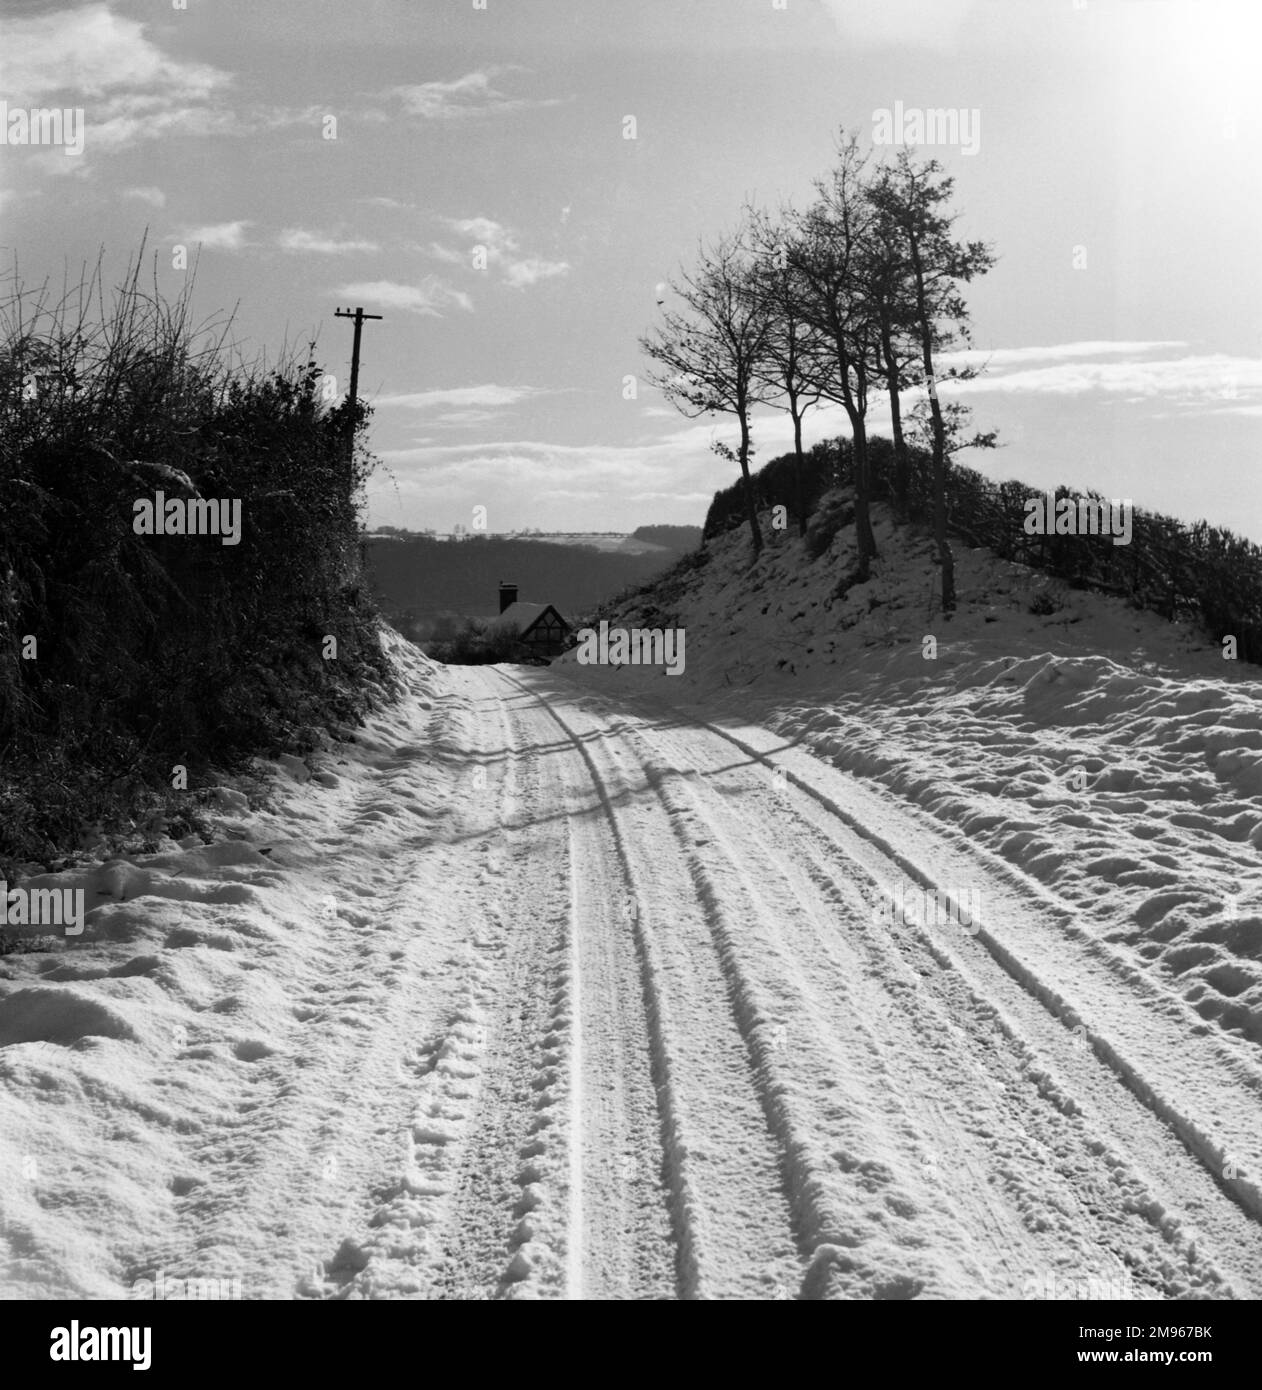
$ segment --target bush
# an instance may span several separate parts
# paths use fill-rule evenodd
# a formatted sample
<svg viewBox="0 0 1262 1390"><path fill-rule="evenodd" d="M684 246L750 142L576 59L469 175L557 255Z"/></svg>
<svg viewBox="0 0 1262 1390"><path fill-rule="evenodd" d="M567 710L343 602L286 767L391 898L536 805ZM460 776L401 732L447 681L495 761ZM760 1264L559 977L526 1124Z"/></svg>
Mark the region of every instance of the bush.
<svg viewBox="0 0 1262 1390"><path fill-rule="evenodd" d="M805 540L805 549L811 559L816 560L824 555L841 529L854 522L855 508L853 498L847 493L840 490L833 490L823 495L809 520Z"/></svg>
<svg viewBox="0 0 1262 1390"><path fill-rule="evenodd" d="M376 613L360 570L357 510L370 456L346 457L347 406L330 411L320 398L317 363L286 358L269 370L229 362L221 348L226 325L191 327L188 288L172 303L141 288L138 259L110 303L103 292L100 266L58 304L14 286L0 308L0 673L0 863L49 857L98 821L126 832L139 809L155 801L179 817L171 770L186 766L191 790L290 744L298 727L327 721L355 722L388 672ZM136 502L222 500L239 506L239 544L224 545L220 535L136 534Z"/></svg>
<svg viewBox="0 0 1262 1390"><path fill-rule="evenodd" d="M1060 610L1061 604L1049 590L1044 589L1035 594L1028 606L1028 613L1037 616L1050 616Z"/></svg>
<svg viewBox="0 0 1262 1390"><path fill-rule="evenodd" d="M517 634L511 629L499 628L482 620L468 619L460 630L449 640L430 643L427 655L446 664L548 664L537 652L518 640Z"/></svg>

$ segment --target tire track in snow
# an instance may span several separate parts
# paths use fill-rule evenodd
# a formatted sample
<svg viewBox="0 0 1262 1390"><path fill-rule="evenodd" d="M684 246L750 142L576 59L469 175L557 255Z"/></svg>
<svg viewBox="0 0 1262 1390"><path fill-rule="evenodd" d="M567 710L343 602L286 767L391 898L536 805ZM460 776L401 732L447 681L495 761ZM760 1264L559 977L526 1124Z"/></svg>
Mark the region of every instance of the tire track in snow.
<svg viewBox="0 0 1262 1390"><path fill-rule="evenodd" d="M364 1238L344 1241L340 1297L494 1298L515 1296L558 1277L556 1258L538 1230L550 1221L539 1171L549 1146L541 1135L552 1122L556 1069L564 1051L565 971L557 946L563 939L566 861L531 861L517 826L524 801L520 760L502 704L466 680L472 728L482 734L472 758L482 769L500 760L499 784L486 785L472 769L474 796L434 910L465 921L464 939L444 964L459 984L445 1024L423 1052L399 1170L370 1193L374 1204ZM515 914L519 902L510 886L520 881L526 902L547 904L540 926ZM502 747L492 750L485 731L498 723ZM462 740L455 763L467 766L471 753Z"/></svg>
<svg viewBox="0 0 1262 1390"><path fill-rule="evenodd" d="M765 1083L773 1048L772 1027L758 1005L756 994L735 949L720 879L706 864L686 826L687 812L667 793L655 771L641 761L640 768L665 812L703 914L725 982L729 1008L745 1047L750 1074L768 1127L779 1143L785 1193L792 1211L794 1228L805 1256L811 1260L830 1223L818 1203L819 1175L806 1153L780 1092ZM726 871L744 878L743 870L735 856L727 855ZM809 1268L801 1286L804 1293L814 1286ZM717 826L707 820L705 829L710 836L718 836Z"/></svg>
<svg viewBox="0 0 1262 1390"><path fill-rule="evenodd" d="M669 1041L666 1004L659 984L662 972L655 945L648 933L641 913L641 900L607 789L582 740L537 692L499 667L496 673L555 723L583 763L607 825L623 887L622 899L628 906L638 962L646 1025L650 1038L651 1075L659 1106L663 1165L668 1185L671 1222L676 1245L678 1292L682 1298L702 1297L695 1215L698 1208L680 1134L681 1127L678 1091L674 1078L678 1066ZM588 868L595 873L602 860L593 856Z"/></svg>
<svg viewBox="0 0 1262 1390"><path fill-rule="evenodd" d="M407 1296L429 1298L669 1297L674 1294L673 1249L660 1179L661 1157L644 1019L637 1024L643 1045L637 1066L635 1010L622 1003L627 973L635 984L633 950L622 944L629 971L607 960L620 917L588 889L588 808L555 810L587 785L585 775L565 774L547 741L509 709L489 673L467 673L478 728L498 725L503 762L497 801L471 835L485 862L477 892L462 896L475 921L464 947L446 962L463 980L448 1026L431 1045L417 1095L402 1176L381 1188L367 1239L352 1252L363 1265L341 1296ZM589 1172L594 1144L633 1155L632 1172ZM593 1092L605 1067L617 1082L611 1107ZM599 1241L604 1259L591 1259L584 1233Z"/></svg>
<svg viewBox="0 0 1262 1390"><path fill-rule="evenodd" d="M1083 1140L1111 1172L1112 1186L1120 1182L1130 1194L1127 1200L1148 1219L1163 1241L1165 1253L1156 1259L1157 1282L1174 1289L1222 1290L1209 1296L1231 1296L1231 1289L1203 1258L1203 1232L1209 1230L1216 1239L1210 1240L1230 1266L1237 1262L1237 1251L1243 1246L1250 1251L1244 1263L1251 1281L1257 1278L1257 1230L1224 1210L1211 1183L1189 1168L1185 1156L1171 1150L1161 1127L1138 1115L1132 1118L1132 1129L1121 1128L1123 1151L1089 1133ZM1019 1051L1023 1076L1047 1099L1072 1117L1080 1108L1064 1094L1060 1073L1070 1073L1075 1086L1086 1086L1095 1131L1108 1134L1110 1125L1104 1121L1117 1110L1117 1097L1089 1066L1081 1048L1068 1054L1067 1032L1040 1011L1023 1019L1026 1033L1030 1022L1046 1025L1036 1031L1040 1048L1032 1049L1022 1030L989 1001L996 994L993 976L983 994L975 982L966 986L963 997L956 993L955 1006L980 1018L993 1016L993 1026ZM859 867L872 884L889 883L891 862L929 887L933 878L864 825L858 825L828 797L809 787L803 787L818 802L841 817L848 830L854 828L847 854L837 842L837 826L826 833L803 817L801 805L768 791L766 799L776 803L816 836L815 848L840 860L849 876ZM1180 1186L1173 1189L1175 1212L1169 1212L1171 1188L1143 1173L1144 1156L1164 1146L1177 1168L1181 1163ZM962 970L961 947L945 951L933 940L920 943L953 975L968 980L969 973ZM774 766L766 755L721 730L711 730L757 763ZM1139 1169L1124 1156L1128 1142L1140 1148ZM1179 1198L1195 1212L1194 1222L1177 1213ZM1058 1067L1050 1071L1038 1052L1058 1058ZM789 785L802 788L803 779L790 773ZM914 947L907 931L900 947L905 951ZM871 943L875 936L866 928L858 937ZM1154 1187L1165 1194L1161 1201L1151 1194ZM748 858L755 856L758 847L751 845ZM866 846L868 854L852 857ZM878 973L888 969L887 961L878 968ZM678 711L671 711L671 719L680 719ZM1027 986L1019 974L1015 983ZM1038 990L1031 991L1045 1005ZM826 880L835 891L838 883ZM1133 1132L1137 1123L1143 1134Z"/></svg>
<svg viewBox="0 0 1262 1390"><path fill-rule="evenodd" d="M580 759L568 759L578 776L567 795L573 892L572 945L577 992L577 1047L572 1054L571 1126L568 1138L571 1164L570 1297L619 1298L674 1298L679 1293L662 1127L641 964L628 918L626 893L607 823L593 812L591 785Z"/></svg>
<svg viewBox="0 0 1262 1390"><path fill-rule="evenodd" d="M993 913L986 914L976 938L1005 973L1087 1043L1141 1104L1177 1133L1189 1152L1203 1165L1220 1189L1256 1221L1262 1221L1262 1132L1256 1124L1230 1117L1233 1109L1254 1115L1262 1101L1262 1070L1217 1038L1208 1036L1204 1022L1142 972L1125 962L1110 946L1077 927L1073 914L1048 887L984 848L966 841L957 847L938 824L936 837L944 849L962 848L987 877L1011 887L1023 901L1015 915L1028 919L1032 902L1071 948L1077 968L1112 976L1111 986L1095 993L1094 1010L1076 999L1077 989L1057 966L1057 949L1027 936L1024 950L1012 949L1002 937ZM1197 1075L1196 1092L1206 1097L1193 1114L1184 1097L1175 1099L1157 1078L1167 1075L1166 1058L1138 1033L1119 1041L1122 1028L1085 1022L1110 999L1120 1004L1115 1021L1124 1026L1124 1005L1135 1001L1151 1006L1150 1021L1177 1022L1178 1031L1166 1053L1173 1057L1195 1045L1210 1065ZM772 763L768 755L739 738L704 721L696 721L766 767L780 766L787 781L820 805L858 841L864 842L921 888L935 890L944 882L958 882L932 864L928 866L905 854L797 772ZM1141 1047L1148 1055L1146 1064L1133 1056ZM1214 1137L1226 1127L1229 1138ZM811 758L823 773L827 766Z"/></svg>
<svg viewBox="0 0 1262 1390"><path fill-rule="evenodd" d="M501 967L481 1000L486 1046L476 1092L470 1095L461 1144L452 1154L449 1194L429 1296L483 1299L559 1296L566 1282L566 1110L574 985L570 965L570 860L568 839L556 824L545 824L549 852L540 856L526 831L539 798L540 769L519 746L504 702L482 690L481 697L499 724L504 761L500 805L492 827L480 894L495 925Z"/></svg>
<svg viewBox="0 0 1262 1390"><path fill-rule="evenodd" d="M727 980L707 920L707 903L699 891L693 905L671 896L672 914L661 902L658 886L648 887L664 866L636 866L635 841L625 837L609 780L589 750L590 735L578 733L537 691L501 671L502 675L540 704L581 753L613 837L621 869L634 903L633 924L639 944L667 1131L666 1142L684 1297L769 1296L771 1290L802 1278L799 1234L788 1197L779 1153L760 1098L747 1046L730 1008ZM659 931L655 922L676 916L670 931Z"/></svg>
<svg viewBox="0 0 1262 1390"><path fill-rule="evenodd" d="M1141 1175L1122 1151L1099 1138L996 1002L971 988L947 953L909 928L889 932L852 913L847 933L857 952L842 961L821 914L780 912L782 936L798 958L815 960L815 974L827 963L840 995L858 964L874 985L913 970L924 979L899 1008L854 1024L870 1038L873 1063L888 1084L887 1121L895 1153L922 1155L899 1179L898 1216L932 1211L937 1194L949 1189L951 1209L933 1218L957 1225L950 1246L967 1250L984 1231L988 1250L972 1272L979 1286L997 1297L1016 1297L1027 1281L1047 1274L1071 1280L1087 1268L1102 1279L1123 1277L1129 1268L1146 1276L1149 1298L1191 1288L1211 1297L1230 1296L1230 1288L1216 1272L1181 1246L1177 1224L1167 1221ZM763 897L749 881L775 883L783 866L766 862L751 837L724 848L752 899ZM856 867L828 840L811 848L853 875ZM931 1078L922 1085L889 1066L891 1056ZM1156 1258L1145 1252L1155 1234L1162 1242ZM809 1124L804 1124L798 1142L810 1145ZM809 994L809 980L798 976L801 997ZM712 820L706 823L716 838L724 834ZM1083 1203L1084 1194L1099 1206L1092 1212ZM816 884L835 883L821 873Z"/></svg>
<svg viewBox="0 0 1262 1390"><path fill-rule="evenodd" d="M544 1131L550 1142L547 1174L541 1172L531 1194L546 1216L546 1231L539 1236L563 1270L544 1282L527 1278L514 1295L618 1298L673 1297L675 1250L671 1234L649 1034L634 946L627 936L622 909L626 886L609 867L614 856L607 826L592 814L590 781L569 739L557 744L535 698L516 689L511 713L500 695L503 716L518 727L510 741L533 771L532 795L520 818L522 834L534 842L541 833L552 836L564 853L552 855L565 886L565 912L559 917L557 1007L545 1044L556 1067L546 1094L555 1121Z"/></svg>
<svg viewBox="0 0 1262 1390"><path fill-rule="evenodd" d="M830 1113L832 1126L850 1106L853 1136L870 1140L873 1127L882 1128L888 1148L899 1147L890 1122L870 1095L860 1069L821 1052L808 1070L832 1088L839 1070L846 1073L843 1097L817 1093L815 1124L801 1106L801 1064L790 1077L781 1061L783 1027L776 1015L828 1019L829 1003L847 999L847 981L839 977L835 996L821 1004L811 979L791 961L759 959L751 948L752 922L768 937L779 937L787 899L795 894L781 864L767 860L756 835L736 850L715 818L708 814L689 777L670 778L655 762L655 753L638 731L624 722L609 732L622 743L649 749L638 761L638 770L667 813L700 900L704 901L716 951L728 978L731 1007L745 1042L764 1111L782 1149L787 1187L808 1261L799 1296L908 1298L923 1291L933 1271L889 1248L872 1257L861 1248L868 1239L851 1203L835 1200L838 1165L861 1174L859 1180L898 1217L912 1217L918 1209L886 1162L874 1157L881 1145L858 1143L859 1157L843 1147L830 1156L818 1133L818 1113ZM1001 1226L983 1184L978 1185L973 1224L990 1230L995 1260L1005 1262ZM785 979L777 1007L760 976ZM865 1065L883 1066L885 1047L871 1046ZM798 956L817 957L818 943L812 939ZM835 1030L817 1021L815 1032L821 1039ZM693 839L688 822L700 819L701 835ZM961 1227L955 1239L967 1240L968 1228ZM894 1121L906 1119L901 1111L894 1111Z"/></svg>
<svg viewBox="0 0 1262 1390"><path fill-rule="evenodd" d="M582 1006L583 994L578 925L580 920L579 881L575 863L572 831L568 838L568 872L570 892L568 926L569 983L576 1002L572 1009L569 1065L568 1154L568 1213L566 1279L566 1294L571 1299L581 1299L583 1295L583 1234L585 1229L584 1212L583 1150L584 1132L582 1112L584 1099L583 1076Z"/></svg>
<svg viewBox="0 0 1262 1390"><path fill-rule="evenodd" d="M413 1091L403 1124L399 1125L399 1161L367 1191L368 1213L364 1227L346 1238L311 1292L338 1299L433 1297L441 1287L443 1234L451 1212L456 1180L486 1068L489 1020L504 956L503 925L487 902L484 888L469 881L474 848L481 848L484 880L503 853L485 829L502 822L515 801L513 770L508 764L498 788L475 783L473 800L457 811L450 844L439 847L447 870L441 877L451 890L429 904L423 931L431 937L443 934L449 922L454 946L444 964L458 983L441 1028L426 1042L412 1045L415 1052L407 1067ZM448 710L440 751L449 746L467 756L468 727L457 728ZM411 873L398 873L394 894L405 899L415 892ZM477 744L472 754L480 766L486 763L485 744ZM353 1070L348 1084L364 1087L363 1075Z"/></svg>

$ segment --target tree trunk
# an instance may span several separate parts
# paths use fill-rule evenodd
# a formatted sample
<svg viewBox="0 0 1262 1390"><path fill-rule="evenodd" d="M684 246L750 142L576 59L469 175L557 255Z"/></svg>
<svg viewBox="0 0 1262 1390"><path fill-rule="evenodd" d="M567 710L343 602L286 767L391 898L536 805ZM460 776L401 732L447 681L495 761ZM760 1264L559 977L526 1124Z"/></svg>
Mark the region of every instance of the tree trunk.
<svg viewBox="0 0 1262 1390"><path fill-rule="evenodd" d="M939 554L942 590L942 608L944 613L952 613L956 607L953 552L947 533L947 468L944 427L934 379L929 368L928 386L933 426L934 446L933 450L934 492L933 520L935 541Z"/></svg>
<svg viewBox="0 0 1262 1390"><path fill-rule="evenodd" d="M898 364L894 353L891 335L888 330L883 335L882 346L886 369L890 409L895 462L894 488L896 504L903 515L908 515L910 503L910 463L902 427L900 394L898 388Z"/></svg>
<svg viewBox="0 0 1262 1390"><path fill-rule="evenodd" d="M750 439L748 423L745 413L741 412L740 418L741 436L739 452L739 462L742 475L744 496L755 556L759 555L763 547L763 540L758 521L756 500L754 487L748 466L748 458Z"/></svg>
<svg viewBox="0 0 1262 1390"><path fill-rule="evenodd" d="M852 458L855 492L855 517L857 557L855 570L859 582L865 582L870 573L870 561L878 554L870 514L870 480L868 473L865 418L851 385L849 373L850 359L840 330L834 329L835 344L840 372L842 401L852 428Z"/></svg>
<svg viewBox="0 0 1262 1390"><path fill-rule="evenodd" d="M804 487L804 456L802 446L802 424L801 413L797 406L796 397L790 397L790 408L794 429L794 458L795 504L797 512L799 535L804 537L807 530L807 514Z"/></svg>
<svg viewBox="0 0 1262 1390"><path fill-rule="evenodd" d="M878 554L870 515L870 480L868 472L866 425L863 415L856 409L848 408L853 437L853 466L855 481L855 519L857 552L856 571L857 582L865 582L870 576L870 562Z"/></svg>
<svg viewBox="0 0 1262 1390"><path fill-rule="evenodd" d="M932 337L926 300L923 269L918 240L914 227L907 228L917 295L917 305L923 365L931 410L933 442L933 525L941 572L942 596L942 612L950 614L956 609L953 553L947 534L947 464L945 430L934 376L931 345Z"/></svg>

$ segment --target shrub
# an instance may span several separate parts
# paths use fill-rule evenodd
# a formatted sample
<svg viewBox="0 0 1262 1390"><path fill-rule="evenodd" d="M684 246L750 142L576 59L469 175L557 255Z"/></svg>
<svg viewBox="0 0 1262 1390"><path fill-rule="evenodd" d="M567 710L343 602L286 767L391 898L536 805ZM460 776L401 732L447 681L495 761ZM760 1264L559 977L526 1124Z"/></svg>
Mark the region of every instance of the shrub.
<svg viewBox="0 0 1262 1390"><path fill-rule="evenodd" d="M826 552L841 529L853 523L855 511L853 498L847 493L834 489L823 496L809 520L804 545L809 558L816 561Z"/></svg>
<svg viewBox="0 0 1262 1390"><path fill-rule="evenodd" d="M1035 594L1028 606L1028 613L1037 616L1049 616L1060 610L1061 604L1049 590L1043 589Z"/></svg>
<svg viewBox="0 0 1262 1390"><path fill-rule="evenodd" d="M510 628L501 628L481 620L468 619L460 630L448 640L431 643L428 648L428 655L446 664L547 664L537 652L518 640L517 634Z"/></svg>
<svg viewBox="0 0 1262 1390"><path fill-rule="evenodd" d="M354 722L388 672L357 548L360 492L373 460L346 447L349 406L331 410L321 400L316 361L285 357L269 370L229 360L222 347L227 324L192 327L189 286L173 303L141 287L138 258L109 302L99 266L58 303L13 286L0 306L0 666L0 863L51 856L98 820L126 833L136 808L156 799L172 814L172 768L187 767L190 789L288 745L299 727L328 721ZM219 535L139 535L134 528L134 504L161 491L167 499L227 499L240 503L240 544L224 545Z"/></svg>

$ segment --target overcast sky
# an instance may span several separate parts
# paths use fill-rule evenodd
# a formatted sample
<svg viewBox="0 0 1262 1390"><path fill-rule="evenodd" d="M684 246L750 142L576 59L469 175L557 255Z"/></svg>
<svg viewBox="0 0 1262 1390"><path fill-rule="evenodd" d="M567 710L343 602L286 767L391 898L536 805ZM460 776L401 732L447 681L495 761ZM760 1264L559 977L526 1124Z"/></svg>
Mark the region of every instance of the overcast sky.
<svg viewBox="0 0 1262 1390"><path fill-rule="evenodd" d="M975 343L991 370L968 390L978 427L999 429L1005 450L960 458L993 477L1090 487L1190 519L1203 515L1262 541L1262 272L1259 268L1262 8L1255 0L591 0L251 0L125 1L72 5L2 0L0 95L13 108L84 108L84 151L10 144L0 149L0 242L29 285L105 254L117 272L147 227L168 292L181 286L171 249L202 244L195 304L204 315L237 306L237 332L247 353L319 335L319 358L345 390L352 331L332 310L357 303L385 318L365 327L360 393L376 403L370 443L389 468L370 487L370 521L446 530L486 505L490 529L622 530L653 522L700 522L712 492L734 476L709 443L736 439L730 419L687 422L646 386L637 340L658 314L655 291L706 238L734 224L743 201L806 203L843 126L871 140L877 110L942 108L975 113L974 147L920 145L955 175L961 233L993 242L999 263L969 291ZM771 412L755 424L756 464L787 447L787 418ZM808 420L810 440L844 429L833 414ZM642 378L637 399L623 399L626 376Z"/></svg>

